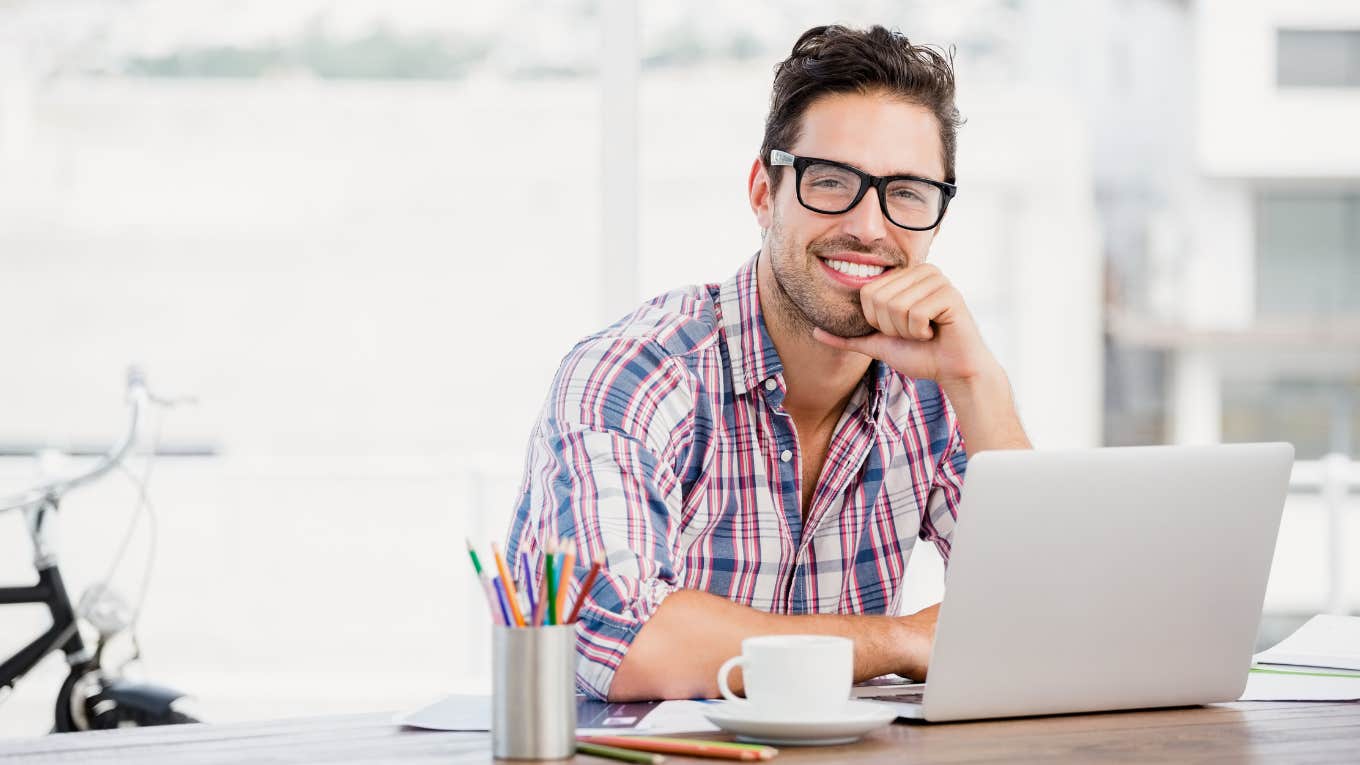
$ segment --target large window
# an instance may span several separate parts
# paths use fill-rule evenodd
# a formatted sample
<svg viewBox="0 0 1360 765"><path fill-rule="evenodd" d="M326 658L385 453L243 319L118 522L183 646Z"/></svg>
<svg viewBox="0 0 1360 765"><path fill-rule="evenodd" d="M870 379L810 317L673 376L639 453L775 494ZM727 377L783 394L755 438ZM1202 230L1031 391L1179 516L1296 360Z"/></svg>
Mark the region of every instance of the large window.
<svg viewBox="0 0 1360 765"><path fill-rule="evenodd" d="M1360 30L1310 30L1282 29L1277 32L1277 84L1281 87L1360 87Z"/></svg>
<svg viewBox="0 0 1360 765"><path fill-rule="evenodd" d="M1261 317L1329 318L1360 315L1360 191L1265 191L1258 196L1257 215L1257 310Z"/></svg>

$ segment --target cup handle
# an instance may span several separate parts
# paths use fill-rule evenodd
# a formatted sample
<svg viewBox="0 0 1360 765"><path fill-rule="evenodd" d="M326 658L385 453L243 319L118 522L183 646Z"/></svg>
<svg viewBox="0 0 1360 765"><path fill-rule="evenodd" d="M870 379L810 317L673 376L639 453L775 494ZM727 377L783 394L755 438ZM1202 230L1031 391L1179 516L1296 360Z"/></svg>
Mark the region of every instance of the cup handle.
<svg viewBox="0 0 1360 765"><path fill-rule="evenodd" d="M721 695L726 699L732 701L745 701L745 699L735 695L731 690L727 680L731 670L738 666L743 666L746 662L746 657L738 655L729 659L718 669L717 679Z"/></svg>

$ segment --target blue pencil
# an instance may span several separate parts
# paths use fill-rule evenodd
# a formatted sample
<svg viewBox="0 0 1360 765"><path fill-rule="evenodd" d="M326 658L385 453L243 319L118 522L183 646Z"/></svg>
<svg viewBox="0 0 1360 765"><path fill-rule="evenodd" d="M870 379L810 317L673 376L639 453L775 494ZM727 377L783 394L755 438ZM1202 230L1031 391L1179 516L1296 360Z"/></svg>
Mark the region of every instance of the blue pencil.
<svg viewBox="0 0 1360 765"><path fill-rule="evenodd" d="M515 626L515 622L511 616L507 600L507 594L503 584L498 576L492 578L492 582L497 594L497 598L505 624L509 626Z"/></svg>
<svg viewBox="0 0 1360 765"><path fill-rule="evenodd" d="M532 614L536 612L536 594L537 586L533 579L532 569L529 562L529 558L527 552L521 551L521 559L524 585L521 589L525 590L528 600L528 613Z"/></svg>

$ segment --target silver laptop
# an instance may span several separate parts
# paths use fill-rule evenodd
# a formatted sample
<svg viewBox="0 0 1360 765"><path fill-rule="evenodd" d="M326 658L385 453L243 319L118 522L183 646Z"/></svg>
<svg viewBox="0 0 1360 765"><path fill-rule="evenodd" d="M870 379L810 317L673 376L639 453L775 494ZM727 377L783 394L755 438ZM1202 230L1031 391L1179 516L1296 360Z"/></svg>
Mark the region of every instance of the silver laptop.
<svg viewBox="0 0 1360 765"><path fill-rule="evenodd" d="M969 463L926 684L893 689L858 688L855 695L903 704L900 717L939 721L1191 705L1234 700L1244 691L1293 459L1293 447L1285 442L1197 447L1143 447L1061 451L1005 451L977 453Z"/></svg>

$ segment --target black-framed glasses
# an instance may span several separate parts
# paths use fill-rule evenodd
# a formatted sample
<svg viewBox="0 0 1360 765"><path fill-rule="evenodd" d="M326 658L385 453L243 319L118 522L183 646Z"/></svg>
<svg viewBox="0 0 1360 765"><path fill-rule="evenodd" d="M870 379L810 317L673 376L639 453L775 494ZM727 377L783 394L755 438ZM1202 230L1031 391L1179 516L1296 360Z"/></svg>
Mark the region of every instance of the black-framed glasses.
<svg viewBox="0 0 1360 765"><path fill-rule="evenodd" d="M814 212L825 214L842 214L856 207L871 186L877 190L881 208L885 218L898 227L916 231L933 229L939 224L950 201L957 192L957 185L911 175L873 176L845 163L817 158L796 156L781 150L771 150L770 161L771 166L790 166L795 169L797 198L804 207Z"/></svg>

